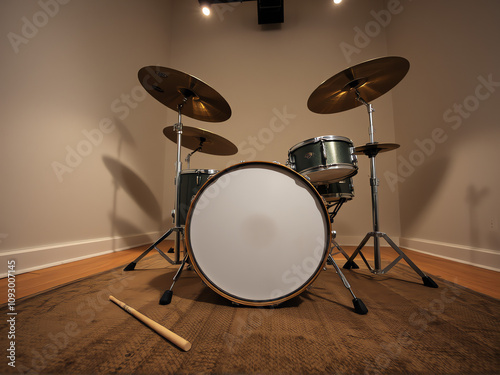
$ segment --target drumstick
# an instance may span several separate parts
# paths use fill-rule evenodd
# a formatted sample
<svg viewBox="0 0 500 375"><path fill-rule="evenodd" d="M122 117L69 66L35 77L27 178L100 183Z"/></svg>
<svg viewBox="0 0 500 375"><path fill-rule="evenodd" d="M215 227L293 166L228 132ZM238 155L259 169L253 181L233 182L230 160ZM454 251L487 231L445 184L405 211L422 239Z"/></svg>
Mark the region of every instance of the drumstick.
<svg viewBox="0 0 500 375"><path fill-rule="evenodd" d="M189 351L191 348L191 343L181 337L153 320L147 317L141 313L110 295L109 298L110 300L135 317L141 321L152 329L160 335L168 340L177 346L185 351Z"/></svg>

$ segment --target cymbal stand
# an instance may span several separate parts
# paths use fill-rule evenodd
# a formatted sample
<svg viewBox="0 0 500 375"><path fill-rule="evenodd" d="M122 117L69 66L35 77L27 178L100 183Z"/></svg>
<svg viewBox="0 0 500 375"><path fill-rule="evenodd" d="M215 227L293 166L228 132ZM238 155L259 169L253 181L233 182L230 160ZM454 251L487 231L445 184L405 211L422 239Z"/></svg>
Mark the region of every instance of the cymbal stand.
<svg viewBox="0 0 500 375"><path fill-rule="evenodd" d="M349 269L354 267L354 260L359 253L366 265L373 274L384 274L388 271L403 258L408 264L422 279L425 286L437 288L438 286L432 279L419 269L403 251L391 240L387 234L379 231L378 204L378 190L379 180L377 179L375 158L378 154L378 150L364 152L370 159L370 168L371 174L370 181L372 200L372 209L373 231L368 233L361 242L355 251L344 265L343 269ZM380 240L381 237L385 239L390 246L400 255L385 268L381 270ZM360 95L356 88L357 100L367 107L369 118L369 135L371 144L375 144L374 139L374 135L373 118L372 114L374 111L372 105L363 100ZM371 236L374 240L374 268L372 268L363 255L361 251Z"/></svg>
<svg viewBox="0 0 500 375"><path fill-rule="evenodd" d="M183 130L182 117L182 108L187 99L188 98L184 98L184 103L179 105L178 106L178 123L173 127L177 134L177 151L176 174L175 182L176 188L176 195L174 211L174 227L171 228L138 257L124 268L124 271L129 271L134 270L137 263L149 253L153 249L157 250L162 257L172 264L180 264L180 253L181 235L184 236L184 229L180 224L180 216L179 212L180 202L180 177L182 169L181 154L182 128ZM157 245L168 237L175 232L175 260L170 259L166 254L157 247Z"/></svg>

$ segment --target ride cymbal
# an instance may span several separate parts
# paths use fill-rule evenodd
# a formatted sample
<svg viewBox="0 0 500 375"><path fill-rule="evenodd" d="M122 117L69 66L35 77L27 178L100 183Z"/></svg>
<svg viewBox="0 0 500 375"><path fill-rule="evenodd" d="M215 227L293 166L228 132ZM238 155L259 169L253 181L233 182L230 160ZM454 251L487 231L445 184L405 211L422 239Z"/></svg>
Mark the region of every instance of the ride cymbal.
<svg viewBox="0 0 500 375"><path fill-rule="evenodd" d="M358 100L358 96L367 103L368 103L386 93L394 87L402 80L409 70L409 61L401 57L391 56L370 60L348 68L340 72L328 79L318 86L310 96L307 103L308 108L313 112L323 114L336 113L354 108L363 104L362 101Z"/></svg>
<svg viewBox="0 0 500 375"><path fill-rule="evenodd" d="M192 150L197 150L200 152L215 155L232 155L238 153L238 148L233 143L226 139L205 129L183 126L182 131L182 146ZM163 129L163 132L166 137L175 143L177 142L177 134L173 126L170 126Z"/></svg>
<svg viewBox="0 0 500 375"><path fill-rule="evenodd" d="M231 114L231 108L224 98L216 91L208 85L199 79L186 73L169 68L157 66L147 66L140 69L138 73L139 80L142 85L150 95L169 108L177 112L179 111L179 106L182 105L181 114L198 120L210 122L222 122L230 118Z"/></svg>

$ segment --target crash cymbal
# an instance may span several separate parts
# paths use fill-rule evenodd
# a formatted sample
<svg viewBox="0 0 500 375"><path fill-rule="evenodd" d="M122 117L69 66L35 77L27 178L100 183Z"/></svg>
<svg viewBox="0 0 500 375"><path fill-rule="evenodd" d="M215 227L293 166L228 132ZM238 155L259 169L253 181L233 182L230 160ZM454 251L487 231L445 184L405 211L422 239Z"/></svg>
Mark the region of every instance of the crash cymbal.
<svg viewBox="0 0 500 375"><path fill-rule="evenodd" d="M409 69L409 61L401 57L391 56L370 60L346 69L328 79L321 84L310 96L307 103L309 109L313 112L323 114L336 113L354 108L363 104L358 99L358 94L367 104L389 91L401 81L407 73Z"/></svg>
<svg viewBox="0 0 500 375"><path fill-rule="evenodd" d="M147 92L161 103L173 110L177 112L179 105L183 104L181 114L198 120L210 122L221 122L230 118L231 114L231 108L224 98L216 91L201 80L186 73L169 68L157 66L148 66L140 69L138 73L138 77L140 82Z"/></svg>
<svg viewBox="0 0 500 375"><path fill-rule="evenodd" d="M385 152L393 150L399 148L400 146L399 144L389 143L378 143L374 142L376 143L366 143L368 144L362 146L358 146L354 148L354 154L359 155L364 154L368 156L375 156L379 153L381 152Z"/></svg>
<svg viewBox="0 0 500 375"><path fill-rule="evenodd" d="M232 155L238 153L238 148L233 143L226 139L205 129L183 126L182 131L182 146L192 150L196 150L200 148L198 151L204 153L215 155ZM177 134L172 125L163 129L163 132L166 137L175 143L177 142Z"/></svg>

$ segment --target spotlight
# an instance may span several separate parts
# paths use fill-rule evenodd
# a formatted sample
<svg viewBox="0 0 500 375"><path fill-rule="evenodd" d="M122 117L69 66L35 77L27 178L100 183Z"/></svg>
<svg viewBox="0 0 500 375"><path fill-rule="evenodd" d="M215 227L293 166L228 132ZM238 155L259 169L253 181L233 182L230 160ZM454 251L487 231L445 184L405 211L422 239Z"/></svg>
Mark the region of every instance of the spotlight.
<svg viewBox="0 0 500 375"><path fill-rule="evenodd" d="M332 1L336 4L339 4L343 1L341 0L334 0Z"/></svg>
<svg viewBox="0 0 500 375"><path fill-rule="evenodd" d="M210 8L211 2L206 0L199 0L199 3L201 7L202 11L202 12L205 16L209 16L211 12Z"/></svg>

